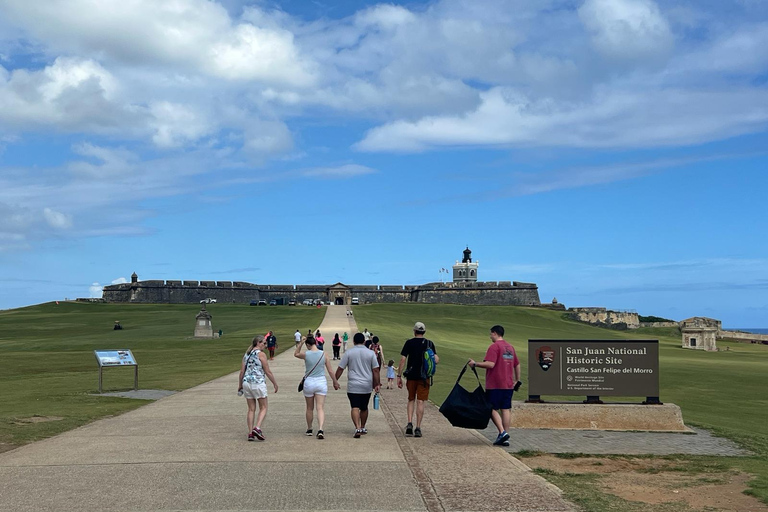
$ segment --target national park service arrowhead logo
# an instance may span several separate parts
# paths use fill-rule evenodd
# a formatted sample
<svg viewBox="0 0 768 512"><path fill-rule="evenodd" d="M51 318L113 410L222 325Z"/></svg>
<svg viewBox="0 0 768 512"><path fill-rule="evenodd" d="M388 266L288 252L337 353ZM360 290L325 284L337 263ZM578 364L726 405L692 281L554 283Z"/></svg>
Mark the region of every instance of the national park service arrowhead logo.
<svg viewBox="0 0 768 512"><path fill-rule="evenodd" d="M555 350L548 346L542 346L536 350L536 358L540 367L546 372L554 363L555 359Z"/></svg>

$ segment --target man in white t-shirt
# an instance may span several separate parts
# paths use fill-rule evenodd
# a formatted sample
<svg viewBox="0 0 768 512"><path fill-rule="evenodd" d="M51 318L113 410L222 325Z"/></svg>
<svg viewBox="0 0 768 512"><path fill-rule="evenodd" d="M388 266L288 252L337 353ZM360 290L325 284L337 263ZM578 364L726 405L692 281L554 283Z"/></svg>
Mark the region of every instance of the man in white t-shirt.
<svg viewBox="0 0 768 512"><path fill-rule="evenodd" d="M302 339L302 336L299 330L297 329L294 335L294 337L296 345L300 344Z"/></svg>
<svg viewBox="0 0 768 512"><path fill-rule="evenodd" d="M340 378L346 368L349 368L347 387L347 393L351 408L351 417L356 429L353 438L359 438L368 432L365 427L368 416L368 406L372 392L378 393L380 389L380 377L378 369L379 364L375 353L364 346L365 338L362 333L356 333L353 338L353 347L346 351L343 355L336 371L336 380Z"/></svg>

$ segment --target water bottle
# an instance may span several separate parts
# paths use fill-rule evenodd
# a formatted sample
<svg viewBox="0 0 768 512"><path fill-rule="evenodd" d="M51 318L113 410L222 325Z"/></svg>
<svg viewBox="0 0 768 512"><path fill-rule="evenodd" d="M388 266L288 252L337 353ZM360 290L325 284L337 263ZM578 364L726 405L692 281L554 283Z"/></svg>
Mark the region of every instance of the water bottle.
<svg viewBox="0 0 768 512"><path fill-rule="evenodd" d="M243 389L239 389L237 394L239 395L237 396L243 396L244 392Z"/></svg>
<svg viewBox="0 0 768 512"><path fill-rule="evenodd" d="M379 397L379 393L376 393L374 396L373 402L373 406L375 410L378 410L379 408L380 399Z"/></svg>

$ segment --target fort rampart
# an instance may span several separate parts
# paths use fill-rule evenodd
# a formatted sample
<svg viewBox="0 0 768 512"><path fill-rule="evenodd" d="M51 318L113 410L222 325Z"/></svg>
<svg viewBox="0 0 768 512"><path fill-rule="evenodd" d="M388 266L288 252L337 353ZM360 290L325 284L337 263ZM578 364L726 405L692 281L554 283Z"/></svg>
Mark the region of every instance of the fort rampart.
<svg viewBox="0 0 768 512"><path fill-rule="evenodd" d="M332 285L263 285L244 282L230 281L149 280L143 281L134 280L130 283L117 284L104 287L103 297L107 302L156 303L196 303L209 298L228 303L248 303L252 301L277 299L302 301L308 299L351 305L352 298L357 298L360 303L449 303L473 305L513 305L540 306L537 284L505 281L432 283L416 286L390 285L346 285L339 283Z"/></svg>
<svg viewBox="0 0 768 512"><path fill-rule="evenodd" d="M751 342L754 343L768 344L768 335L736 331L718 331L717 335L717 339L726 339Z"/></svg>

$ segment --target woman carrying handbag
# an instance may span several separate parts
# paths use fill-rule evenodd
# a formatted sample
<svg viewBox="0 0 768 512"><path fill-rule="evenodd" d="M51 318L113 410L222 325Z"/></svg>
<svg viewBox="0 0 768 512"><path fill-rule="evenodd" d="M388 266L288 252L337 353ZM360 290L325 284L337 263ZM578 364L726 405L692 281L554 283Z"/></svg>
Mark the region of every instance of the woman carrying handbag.
<svg viewBox="0 0 768 512"><path fill-rule="evenodd" d="M340 385L333 372L330 361L325 353L317 348L316 339L309 335L305 342L307 348L306 352L301 353L301 344L297 345L294 352L294 357L305 360L305 375L298 389L304 393L306 405L307 436L312 436L313 432L312 426L315 407L317 411L318 426L317 439L324 439L323 427L325 418L324 407L325 396L327 395L327 383L324 373L324 369L330 375L335 390L340 389Z"/></svg>

